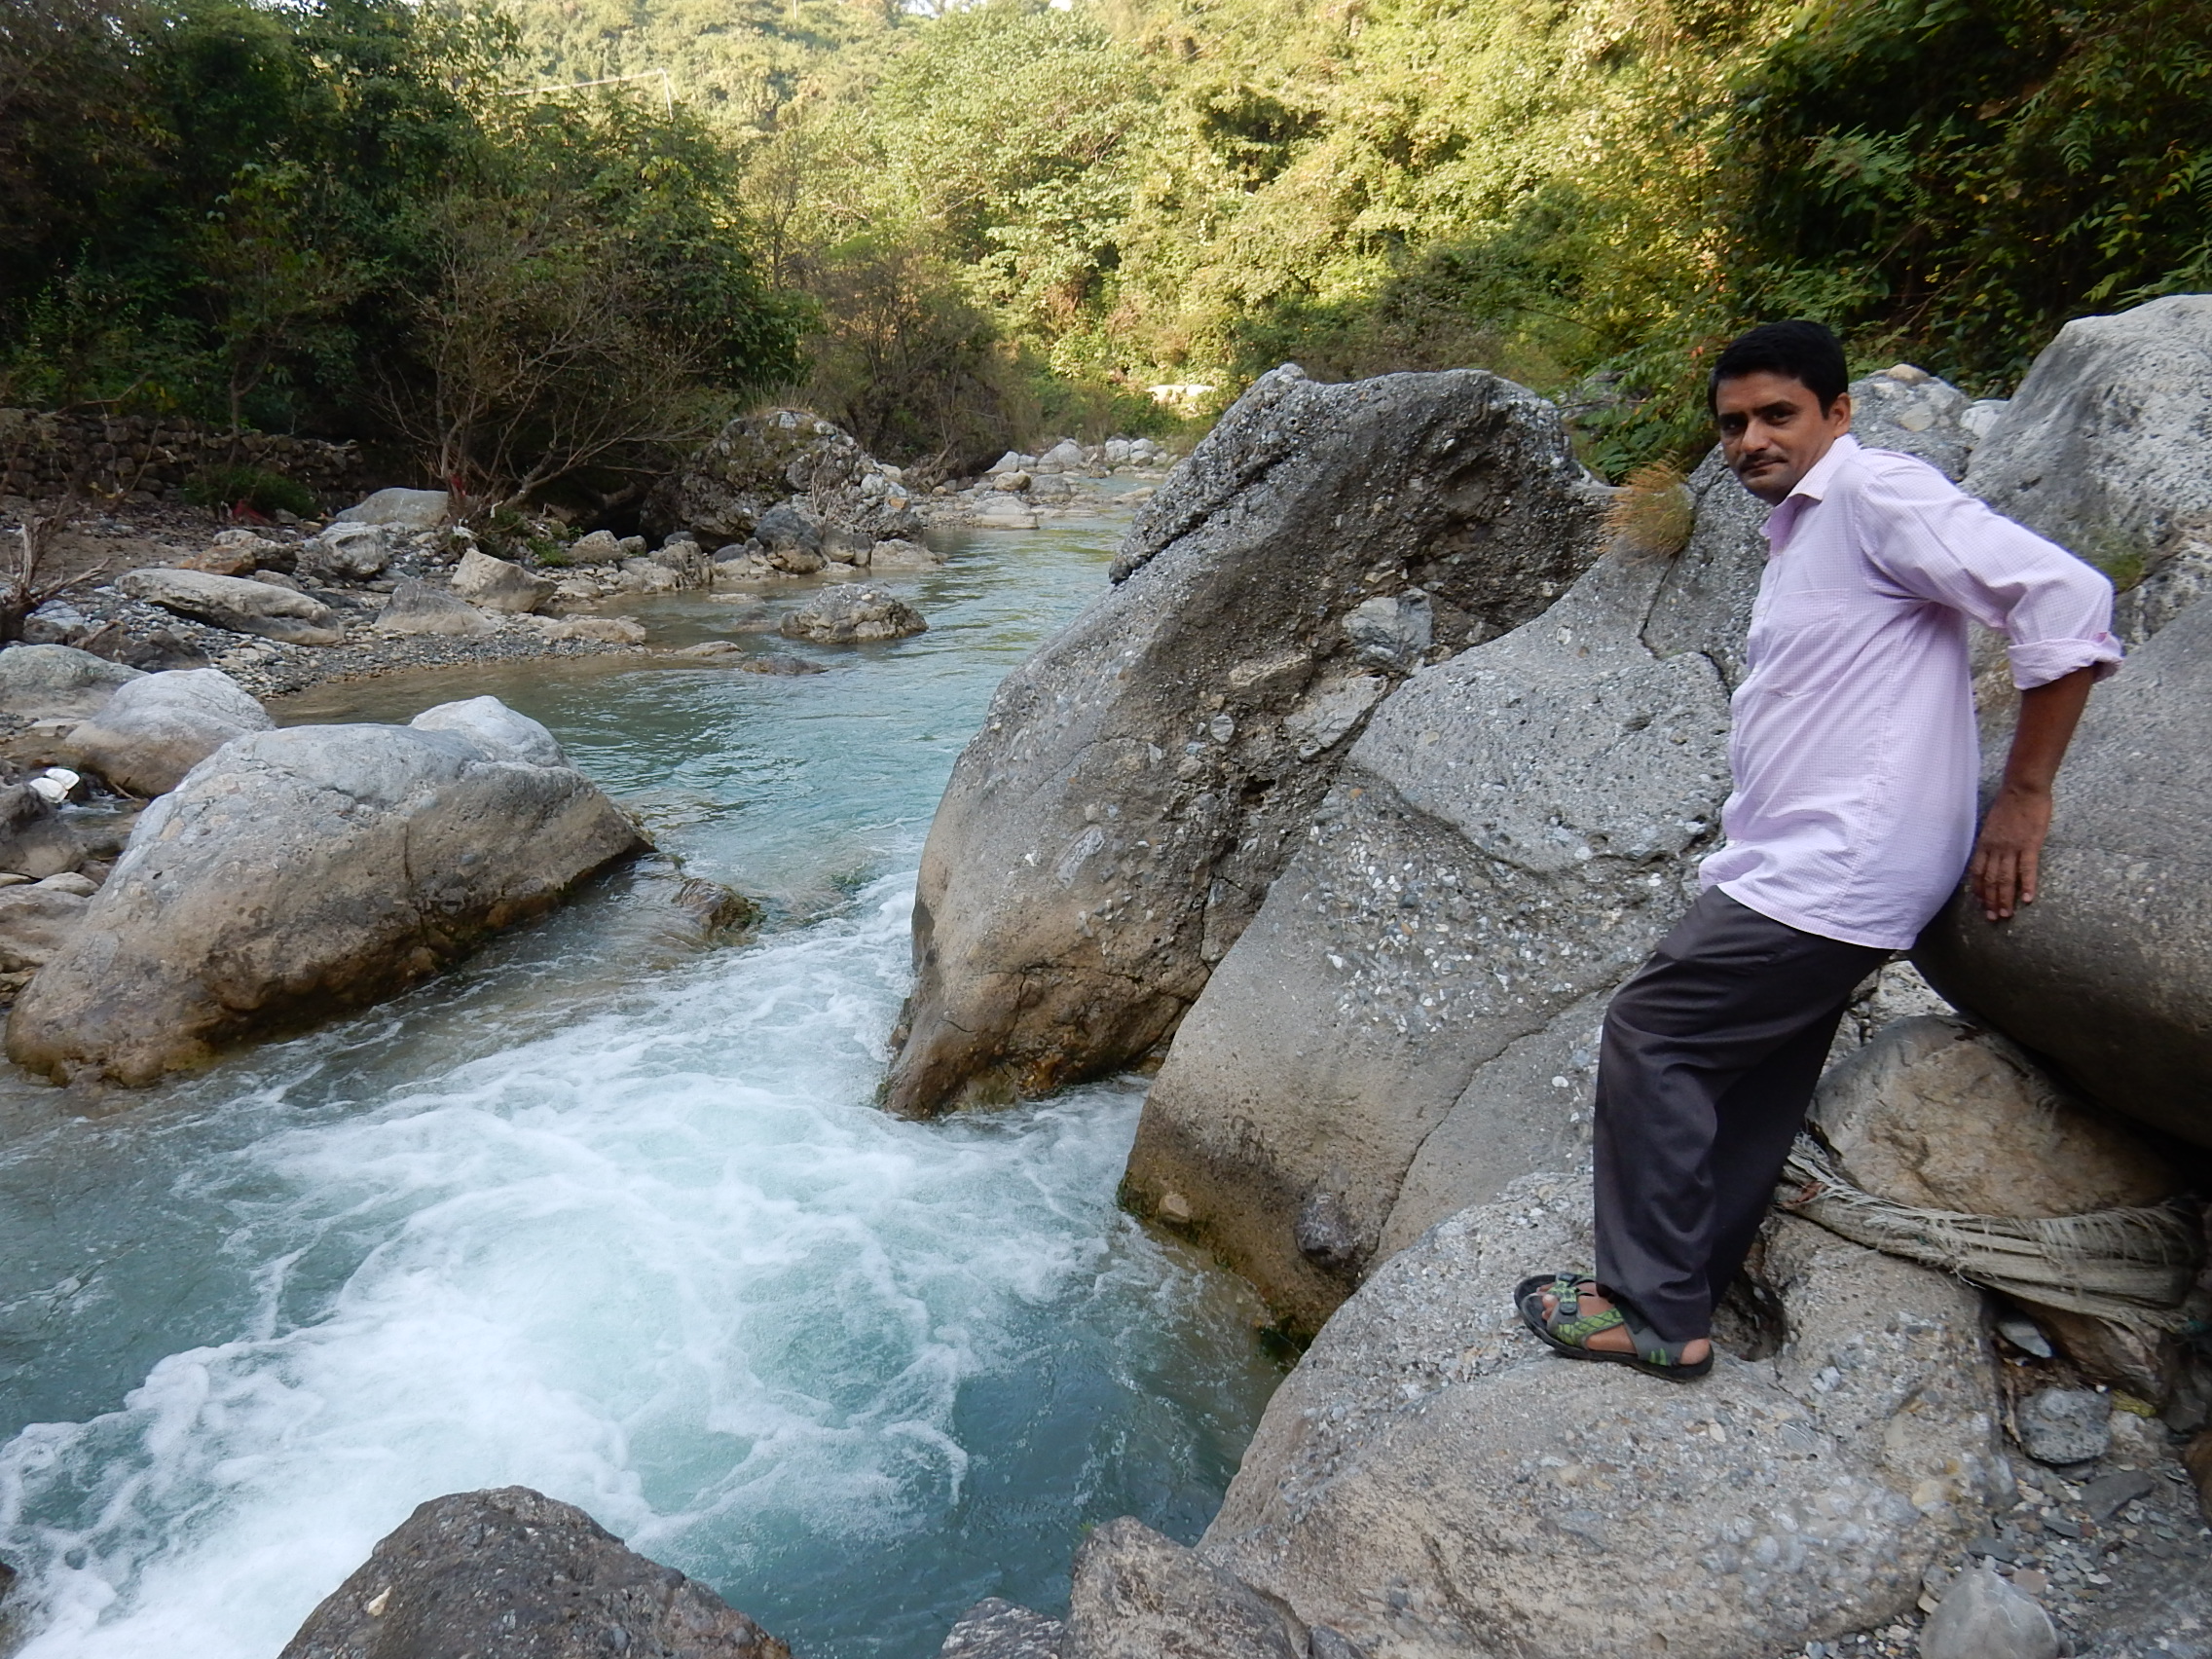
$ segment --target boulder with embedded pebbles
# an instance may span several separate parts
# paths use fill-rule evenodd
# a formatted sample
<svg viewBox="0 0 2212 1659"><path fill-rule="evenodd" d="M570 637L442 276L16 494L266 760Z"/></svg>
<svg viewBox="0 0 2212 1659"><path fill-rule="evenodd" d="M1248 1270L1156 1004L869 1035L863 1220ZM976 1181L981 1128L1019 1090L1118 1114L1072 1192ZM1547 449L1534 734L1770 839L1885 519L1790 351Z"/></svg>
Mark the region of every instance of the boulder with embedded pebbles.
<svg viewBox="0 0 2212 1659"><path fill-rule="evenodd" d="M1533 616L1595 557L1604 497L1573 461L1555 410L1530 392L1481 371L1397 375L1350 385L1320 385L1286 367L1262 377L1139 514L1113 567L1114 587L1006 680L955 769L926 847L914 923L917 981L885 1098L908 1116L943 1111L971 1093L1032 1092L1135 1060L1172 1032L1293 850L1366 711L1403 671L1404 656L1373 662L1346 619L1370 600L1425 600L1434 653L1455 650Z"/></svg>
<svg viewBox="0 0 2212 1659"><path fill-rule="evenodd" d="M205 1060L223 1045L371 1003L440 970L494 932L549 910L583 877L647 845L634 824L567 760L545 729L488 697L432 708L406 726L348 724L257 732L236 740L145 811L80 930L18 1000L7 1033L11 1058L58 1082L87 1077L138 1086Z"/></svg>
<svg viewBox="0 0 2212 1659"><path fill-rule="evenodd" d="M1694 1387L1672 1386L1612 1365L1575 1364L1549 1354L1523 1329L1508 1301L1523 1275L1590 1260L1588 1180L1535 1175L1441 1224L1388 1263L1337 1313L1273 1398L1197 1556L1379 1659L1508 1650L1523 1659L1656 1651L1697 1659L1759 1659L1908 1613L1922 1594L1923 1575L1986 1530L2014 1497L1979 1293L1942 1274L1862 1249L1797 1219L1770 1223L1754 1267L1782 1329L1754 1339L1755 1359L1723 1350L1712 1375Z"/></svg>
<svg viewBox="0 0 2212 1659"><path fill-rule="evenodd" d="M789 1648L703 1585L628 1548L580 1510L524 1487L451 1494L424 1503L375 1547L367 1562L317 1606L284 1649L279 1659L588 1659L627 1654L653 1659L789 1659Z"/></svg>
<svg viewBox="0 0 2212 1659"><path fill-rule="evenodd" d="M255 580L168 568L150 568L126 571L115 584L126 595L217 628L300 645L325 645L343 642L335 610L310 596Z"/></svg>
<svg viewBox="0 0 2212 1659"><path fill-rule="evenodd" d="M867 533L877 540L914 533L921 527L902 488L890 487L888 473L843 429L803 410L780 409L735 420L648 494L642 517L649 534L687 533L709 548L752 538L764 516L803 498L816 523Z"/></svg>
<svg viewBox="0 0 2212 1659"><path fill-rule="evenodd" d="M2042 355L1977 452L1967 483L1995 505L2090 559L2143 579L2121 596L2119 627L2141 644L2118 677L2095 691L2060 779L2038 902L1995 928L1969 905L1955 902L1924 934L1915 959L1943 995L2038 1052L2094 1104L2212 1147L2212 871L2199 829L2212 815L2212 745L2202 714L2212 683L2212 472L2204 464L2204 432L2212 424L2212 295L2162 298L2119 315L2071 321ZM1989 788L2004 750L1985 741Z"/></svg>
<svg viewBox="0 0 2212 1659"><path fill-rule="evenodd" d="M172 670L144 676L119 688L95 717L72 728L64 744L71 760L132 794L151 796L168 793L196 765L237 737L270 729L275 724L260 702L226 675L214 669Z"/></svg>
<svg viewBox="0 0 2212 1659"><path fill-rule="evenodd" d="M2212 530L2212 468L2205 465L2206 432L2212 429L2212 294L2168 295L2118 314L2075 318L2046 348L1976 451L1968 476L1968 487L1995 507L2112 572L2123 584L2134 578L2152 590L2190 573L2171 569L2187 542Z"/></svg>

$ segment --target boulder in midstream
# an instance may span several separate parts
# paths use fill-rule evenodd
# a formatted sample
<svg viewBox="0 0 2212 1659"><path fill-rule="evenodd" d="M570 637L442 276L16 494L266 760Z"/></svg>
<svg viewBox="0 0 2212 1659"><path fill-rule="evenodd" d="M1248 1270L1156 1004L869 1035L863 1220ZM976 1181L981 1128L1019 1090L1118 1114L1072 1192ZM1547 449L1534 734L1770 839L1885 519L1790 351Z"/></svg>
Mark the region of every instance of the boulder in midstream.
<svg viewBox="0 0 2212 1659"><path fill-rule="evenodd" d="M1570 456L1555 410L1524 389L1477 370L1319 386L1288 367L1262 377L1140 513L1114 567L1116 585L1001 684L980 731L959 759L925 850L915 912L916 984L885 1098L893 1112L924 1116L971 1099L1034 1092L1138 1058L1168 1035L1253 913L1311 815L1368 707L1410 664L1366 659L1346 619L1369 600L1425 600L1435 651L1452 651L1532 616L1594 557L1601 498ZM1374 692L1317 741L1312 713L1366 678Z"/></svg>
<svg viewBox="0 0 2212 1659"><path fill-rule="evenodd" d="M7 1030L11 1058L63 1083L79 1078L140 1085L205 1060L227 1042L306 1023L385 997L458 959L490 933L548 910L582 877L646 845L633 823L565 759L545 730L487 697L427 711L411 725L305 726L240 737L147 810L79 930L18 999Z"/></svg>

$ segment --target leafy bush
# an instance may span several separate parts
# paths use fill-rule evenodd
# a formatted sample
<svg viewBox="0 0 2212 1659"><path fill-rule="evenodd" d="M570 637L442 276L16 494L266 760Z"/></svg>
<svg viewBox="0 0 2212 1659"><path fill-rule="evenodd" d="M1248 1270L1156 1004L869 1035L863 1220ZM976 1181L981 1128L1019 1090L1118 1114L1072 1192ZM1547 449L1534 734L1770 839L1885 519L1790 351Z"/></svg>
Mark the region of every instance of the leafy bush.
<svg viewBox="0 0 2212 1659"><path fill-rule="evenodd" d="M282 510L303 518L314 516L319 508L313 494L305 486L281 474L241 464L203 468L187 481L182 494L190 504L215 510L242 504L266 516Z"/></svg>

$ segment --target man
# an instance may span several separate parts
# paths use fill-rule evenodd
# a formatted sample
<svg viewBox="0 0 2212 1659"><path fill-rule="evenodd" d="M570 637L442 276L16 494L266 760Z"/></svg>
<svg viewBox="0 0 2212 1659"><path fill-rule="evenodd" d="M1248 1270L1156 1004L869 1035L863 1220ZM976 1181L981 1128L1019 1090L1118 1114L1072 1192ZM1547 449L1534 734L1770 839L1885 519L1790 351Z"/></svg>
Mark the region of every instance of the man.
<svg viewBox="0 0 2212 1659"><path fill-rule="evenodd" d="M1726 461L1747 489L1775 507L1764 527L1769 548L1748 640L1746 678L1732 698L1732 793L1723 810L1724 845L1702 864L1700 900L1612 1001L1604 1026L1595 1119L1597 1277L1562 1272L1525 1280L1516 1297L1524 1319L1555 1349L1686 1382L1711 1370L1711 1312L1749 1253L1852 989L1893 953L1906 949L1965 876L1991 924L2034 900L2055 776L2093 682L2117 669L2109 582L2093 569L1970 498L1922 461L1853 440L1844 352L1825 326L1794 320L1758 327L1727 347L1708 390ZM2003 632L2022 702L2002 786L1975 836L1977 752L1969 672L1968 618Z"/></svg>

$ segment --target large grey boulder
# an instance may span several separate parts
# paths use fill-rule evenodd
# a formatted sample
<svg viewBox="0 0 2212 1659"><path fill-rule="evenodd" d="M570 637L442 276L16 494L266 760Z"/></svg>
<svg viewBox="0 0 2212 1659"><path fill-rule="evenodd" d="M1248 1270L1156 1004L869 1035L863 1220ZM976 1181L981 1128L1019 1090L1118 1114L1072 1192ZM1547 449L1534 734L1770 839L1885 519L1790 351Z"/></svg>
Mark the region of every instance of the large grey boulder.
<svg viewBox="0 0 2212 1659"><path fill-rule="evenodd" d="M1692 478L1701 505L1690 544L1676 560L1617 549L1537 620L1417 675L1374 714L1280 879L1183 1023L1145 1107L1123 1191L1130 1206L1174 1224L1242 1272L1294 1326L1316 1327L1383 1250L1532 1169L1570 1165L1588 1136L1588 1069L1604 1000L1694 898L1694 859L1715 842L1727 789L1727 696L1741 643L1732 631L1760 569L1750 498L1714 461ZM1414 1218L1389 1225L1409 1169L1434 1139Z"/></svg>
<svg viewBox="0 0 2212 1659"><path fill-rule="evenodd" d="M1409 619L1425 603L1433 653L1453 651L1533 616L1595 557L1602 498L1572 460L1555 410L1526 390L1481 371L1394 376L1349 385L1319 385L1285 367L1261 378L1138 515L1114 567L1115 585L1004 682L955 770L925 849L914 921L917 980L885 1098L892 1111L922 1116L973 1097L1037 1091L1138 1058L1170 1033L1242 930L1302 835L1367 710L1411 665L1405 651L1366 654L1377 634L1347 632L1347 618L1371 600L1405 601Z"/></svg>
<svg viewBox="0 0 2212 1659"><path fill-rule="evenodd" d="M452 573L453 593L461 600L495 610L527 614L539 609L554 593L556 582L511 562L496 558L472 547L464 553Z"/></svg>
<svg viewBox="0 0 2212 1659"><path fill-rule="evenodd" d="M87 856L87 847L74 830L64 822L47 795L27 783L0 786L0 871L11 872L37 880L76 868Z"/></svg>
<svg viewBox="0 0 2212 1659"><path fill-rule="evenodd" d="M235 737L273 728L274 722L259 701L222 672L212 669L167 671L140 678L115 692L96 717L72 728L64 745L74 764L97 773L122 790L147 796L166 793L197 764Z"/></svg>
<svg viewBox="0 0 2212 1659"><path fill-rule="evenodd" d="M335 611L311 596L267 583L178 569L150 568L126 571L115 584L124 594L215 627L300 645L330 645L342 642Z"/></svg>
<svg viewBox="0 0 2212 1659"><path fill-rule="evenodd" d="M1922 1575L1982 1530L2012 1497L1979 1293L1943 1275L1854 1246L1798 1219L1772 1222L1759 1258L1758 1282L1779 1305L1786 1335L1758 1360L1722 1352L1712 1376L1691 1388L1547 1354L1520 1325L1508 1298L1521 1276L1590 1261L1587 1180L1538 1176L1517 1183L1499 1202L1461 1211L1386 1264L1334 1317L1273 1398L1198 1555L1382 1659L1484 1651L1554 1659L1664 1651L1675 1659L1761 1659L1908 1612L1922 1593Z"/></svg>
<svg viewBox="0 0 2212 1659"><path fill-rule="evenodd" d="M2198 603L2165 627L2093 695L2060 778L2038 901L1994 926L1972 905L1955 901L1923 934L1913 959L1944 997L2055 1064L2077 1090L2099 1107L2146 1122L2203 1146L2212 1146L2212 850L2203 831L2212 812L2212 605Z"/></svg>
<svg viewBox="0 0 2212 1659"><path fill-rule="evenodd" d="M141 671L80 649L56 644L33 645L17 644L0 650L0 715L26 721L80 719L96 713L118 687L141 677Z"/></svg>
<svg viewBox="0 0 2212 1659"><path fill-rule="evenodd" d="M78 934L18 1000L7 1032L10 1057L59 1082L85 1075L136 1086L205 1060L222 1044L313 1020L387 996L455 961L489 934L548 910L584 876L646 845L631 821L563 757L541 726L479 701L428 711L408 727L357 724L264 731L237 739L146 811Z"/></svg>
<svg viewBox="0 0 2212 1659"><path fill-rule="evenodd" d="M404 1524L377 1544L368 1561L317 1606L281 1653L280 1659L598 1659L625 1654L653 1659L789 1659L789 1648L706 1587L627 1548L581 1510L523 1487L446 1495L419 1506Z"/></svg>
<svg viewBox="0 0 2212 1659"><path fill-rule="evenodd" d="M1966 482L1974 495L2112 573L2123 585L2138 578L2153 586L2189 533L2212 529L2212 468L2205 460L2212 441L2212 295L2169 295L2115 315L2083 317L2068 322L2042 354L1974 455Z"/></svg>
<svg viewBox="0 0 2212 1659"><path fill-rule="evenodd" d="M376 491L361 501L336 514L333 522L378 526L392 526L411 531L428 531L445 523L451 508L450 493L440 490L421 490L393 487Z"/></svg>

